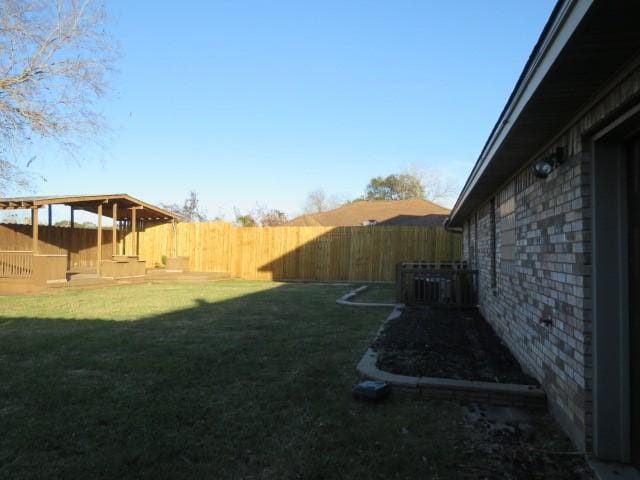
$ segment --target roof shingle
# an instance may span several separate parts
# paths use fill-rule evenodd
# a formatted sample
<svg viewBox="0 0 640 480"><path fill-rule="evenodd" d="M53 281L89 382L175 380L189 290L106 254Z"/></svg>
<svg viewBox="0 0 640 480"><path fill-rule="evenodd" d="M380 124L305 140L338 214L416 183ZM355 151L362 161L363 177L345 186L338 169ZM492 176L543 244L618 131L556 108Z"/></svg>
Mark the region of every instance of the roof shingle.
<svg viewBox="0 0 640 480"><path fill-rule="evenodd" d="M335 209L319 213L301 215L288 222L283 226L362 226L373 220L378 225L402 225L441 226L450 211L446 208L424 199L410 199L403 200L358 201L344 205Z"/></svg>

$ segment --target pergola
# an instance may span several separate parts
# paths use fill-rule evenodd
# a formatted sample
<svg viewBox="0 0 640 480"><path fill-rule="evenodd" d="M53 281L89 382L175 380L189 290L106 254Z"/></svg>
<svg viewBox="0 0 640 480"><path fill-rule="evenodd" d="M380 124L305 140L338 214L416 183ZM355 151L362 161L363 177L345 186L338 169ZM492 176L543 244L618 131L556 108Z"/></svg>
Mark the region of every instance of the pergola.
<svg viewBox="0 0 640 480"><path fill-rule="evenodd" d="M112 243L113 247L112 256L114 261L122 252L118 252L117 232L121 229L126 229L132 233L132 255L127 256L137 258L138 252L137 237L136 233L143 222L175 222L180 219L178 215L125 194L109 194L105 195L79 195L0 198L0 210L8 210L27 209L31 210L32 239L32 249L31 254L34 258L39 255L39 210L43 207L47 207L48 212L48 225L52 226L52 205L65 205L70 207L70 228L75 229L74 212L80 210L97 214L97 272L100 276L103 265L102 247L103 218L108 217L112 219Z"/></svg>

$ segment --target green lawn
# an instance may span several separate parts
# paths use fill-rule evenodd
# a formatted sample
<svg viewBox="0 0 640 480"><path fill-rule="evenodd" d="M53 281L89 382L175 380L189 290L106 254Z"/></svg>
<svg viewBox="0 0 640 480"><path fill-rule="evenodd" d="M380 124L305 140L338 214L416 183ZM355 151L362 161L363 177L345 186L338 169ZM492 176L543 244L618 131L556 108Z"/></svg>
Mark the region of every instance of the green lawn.
<svg viewBox="0 0 640 480"><path fill-rule="evenodd" d="M366 284L368 288L356 296L352 301L356 302L371 303L390 303L392 304L396 302L395 298L396 294L395 284L391 283L373 283L369 284Z"/></svg>
<svg viewBox="0 0 640 480"><path fill-rule="evenodd" d="M49 295L0 298L0 479L152 478L157 479L419 478L478 478L471 468L467 477L463 466L482 461L481 455L469 446L460 407L454 403L418 400L396 395L380 405L352 401L350 390L355 381L354 367L387 312L383 309L353 308L336 305L334 300L346 292L344 286L229 281L216 283L136 285L96 289L68 289Z"/></svg>

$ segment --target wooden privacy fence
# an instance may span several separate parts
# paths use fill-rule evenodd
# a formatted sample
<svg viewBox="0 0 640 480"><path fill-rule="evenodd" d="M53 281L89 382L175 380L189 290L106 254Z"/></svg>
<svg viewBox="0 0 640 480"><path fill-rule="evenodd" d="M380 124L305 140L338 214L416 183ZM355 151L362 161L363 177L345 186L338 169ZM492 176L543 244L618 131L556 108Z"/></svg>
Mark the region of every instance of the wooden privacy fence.
<svg viewBox="0 0 640 480"><path fill-rule="evenodd" d="M177 255L189 257L191 271L214 272L227 272L234 277L259 280L284 279L370 281L394 281L397 262L416 260L435 262L461 260L461 237L442 228L410 226L329 227L237 227L223 223L184 223L177 225L175 233L171 224L148 226L139 233L140 257L146 260L149 267L174 254L174 240L177 240Z"/></svg>
<svg viewBox="0 0 640 480"><path fill-rule="evenodd" d="M372 281L394 281L397 262L418 260L436 262L461 260L461 235L446 232L443 228L408 226L331 227L269 227L241 228L225 223L179 223L174 230L172 224L146 225L137 233L140 258L145 260L147 268L152 268L162 263L162 258L174 256L174 243L177 239L177 256L188 256L190 270L205 272L227 272L234 277L261 280L282 279ZM43 254L67 254L70 269L95 267L97 255L97 230L77 228L72 232L70 228L40 226L39 230L39 251ZM0 250L31 251L31 225L0 225ZM104 230L102 242L102 258L110 258L112 251L110 230ZM132 234L119 232L118 241L127 253L132 251Z"/></svg>

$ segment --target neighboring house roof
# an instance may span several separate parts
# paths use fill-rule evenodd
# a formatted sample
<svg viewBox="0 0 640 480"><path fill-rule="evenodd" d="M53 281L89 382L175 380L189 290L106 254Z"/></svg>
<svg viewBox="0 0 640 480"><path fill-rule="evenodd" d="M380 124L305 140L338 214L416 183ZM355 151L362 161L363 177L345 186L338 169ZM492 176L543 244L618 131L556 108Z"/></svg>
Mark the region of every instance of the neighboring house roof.
<svg viewBox="0 0 640 480"><path fill-rule="evenodd" d="M554 140L599 99L598 92L617 74L622 74L640 50L640 31L637 20L640 16L640 2L613 2L601 0L559 0L556 5L481 153L451 213L448 226L459 227L470 214L490 198L504 184L533 160L548 153Z"/></svg>
<svg viewBox="0 0 640 480"><path fill-rule="evenodd" d="M359 201L347 204L335 209L319 213L302 215L288 222L283 226L358 226L375 224L380 225L406 225L437 226L442 225L448 214L449 210L432 202L421 199L403 200Z"/></svg>
<svg viewBox="0 0 640 480"><path fill-rule="evenodd" d="M322 224L315 219L313 215L309 214L304 214L289 221L283 225L288 226L322 226Z"/></svg>

